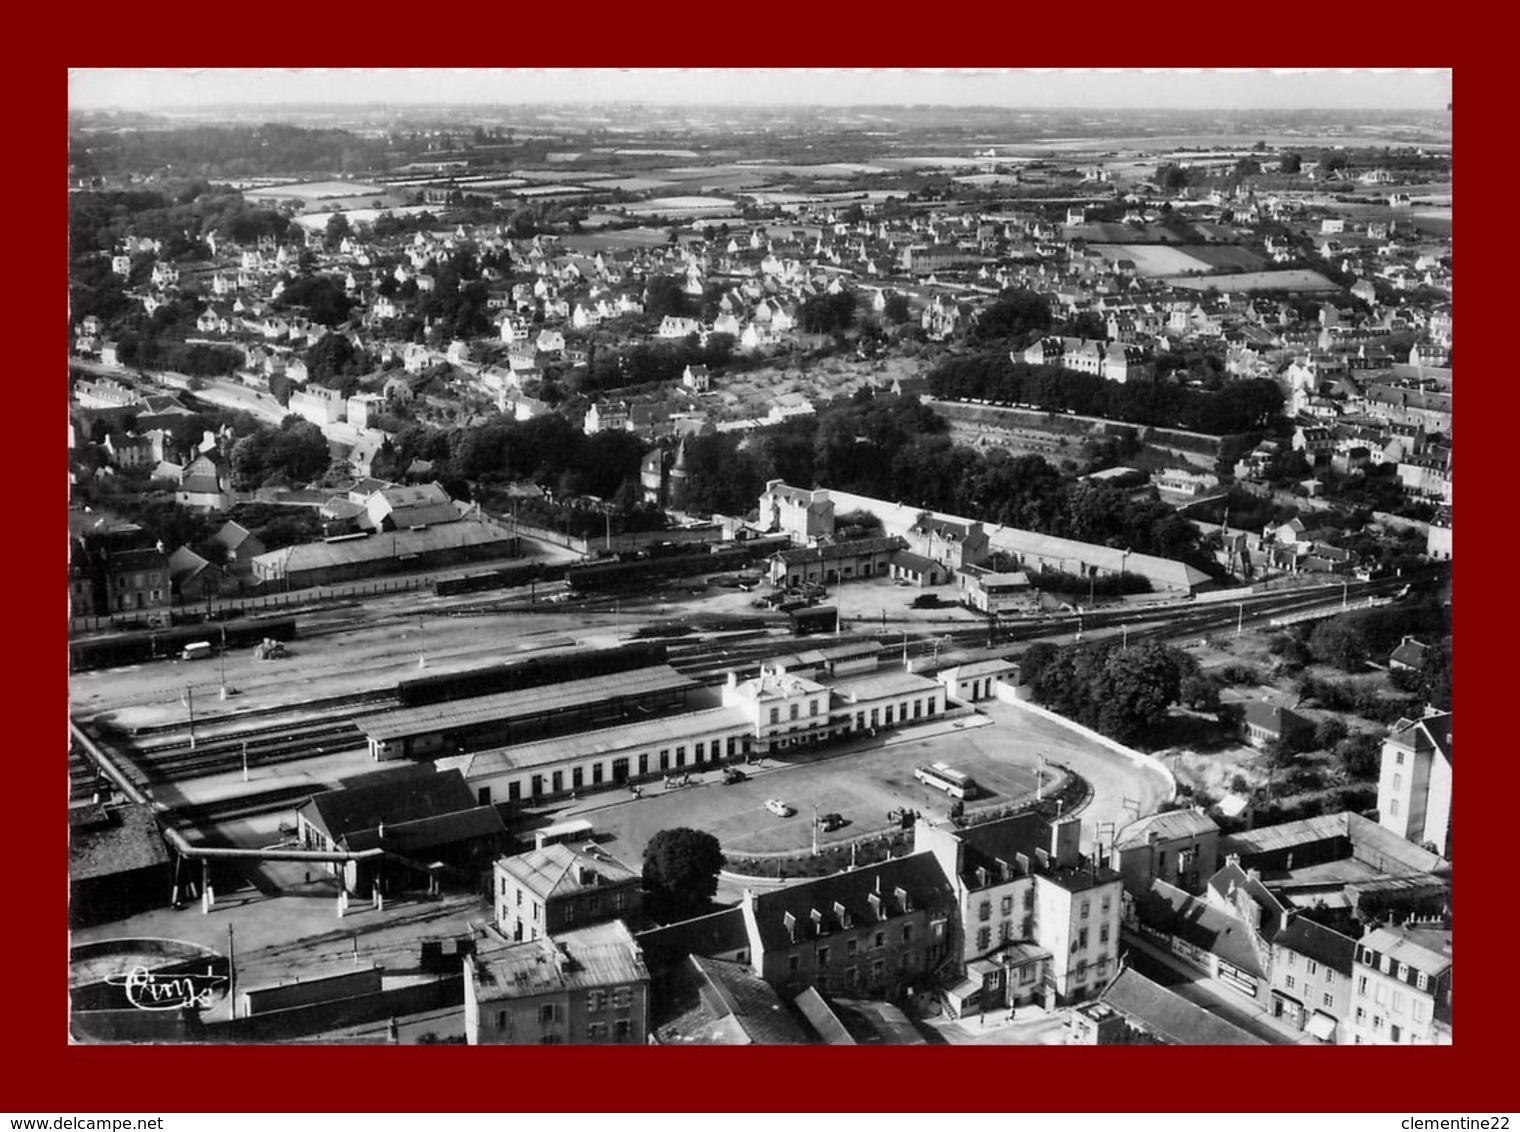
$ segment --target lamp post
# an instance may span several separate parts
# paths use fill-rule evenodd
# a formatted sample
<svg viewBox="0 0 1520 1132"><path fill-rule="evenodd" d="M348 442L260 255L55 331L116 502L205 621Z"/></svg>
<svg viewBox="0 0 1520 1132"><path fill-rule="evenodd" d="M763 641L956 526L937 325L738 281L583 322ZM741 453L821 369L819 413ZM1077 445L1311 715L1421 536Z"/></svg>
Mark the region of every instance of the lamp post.
<svg viewBox="0 0 1520 1132"><path fill-rule="evenodd" d="M1243 627L1244 605L1243 603L1237 603L1238 607L1237 638L1243 633Z"/></svg>
<svg viewBox="0 0 1520 1132"><path fill-rule="evenodd" d="M222 701L228 698L228 691L225 673L225 659L227 647L226 625L221 625L221 646L219 654L220 670L220 686L219 697Z"/></svg>
<svg viewBox="0 0 1520 1132"><path fill-rule="evenodd" d="M244 740L241 745L242 779L246 784L249 780L247 742Z"/></svg>
<svg viewBox="0 0 1520 1132"><path fill-rule="evenodd" d="M1349 579L1343 579L1343 602L1342 606L1343 610L1348 607L1349 593Z"/></svg>
<svg viewBox="0 0 1520 1132"><path fill-rule="evenodd" d="M193 693L193 684L187 684L186 701L188 710L189 722L189 746L191 750L195 750L196 740L194 726Z"/></svg>
<svg viewBox="0 0 1520 1132"><path fill-rule="evenodd" d="M419 669L426 667L425 641L423 637L423 622L420 616L418 620L419 644L419 654L418 665Z"/></svg>

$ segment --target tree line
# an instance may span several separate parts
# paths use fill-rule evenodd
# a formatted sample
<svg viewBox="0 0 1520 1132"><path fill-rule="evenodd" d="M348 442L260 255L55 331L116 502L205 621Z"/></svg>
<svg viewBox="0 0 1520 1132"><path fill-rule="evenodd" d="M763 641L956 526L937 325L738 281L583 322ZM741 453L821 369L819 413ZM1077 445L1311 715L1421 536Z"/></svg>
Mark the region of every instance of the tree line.
<svg viewBox="0 0 1520 1132"><path fill-rule="evenodd" d="M1020 658L1020 677L1038 703L1121 742L1134 743L1164 721L1172 705L1180 703L1215 711L1219 709L1217 686L1202 674L1195 659L1178 649L1152 642L1127 649L1108 641L1065 647L1043 642L1031 646Z"/></svg>
<svg viewBox="0 0 1520 1132"><path fill-rule="evenodd" d="M1013 362L1002 352L947 358L928 375L931 394L938 398L1029 405L1048 412L1066 412L1155 427L1179 428L1215 436L1271 428L1281 415L1282 395L1275 382L1267 379L1241 379L1214 393L1168 382L1148 381L1117 382L1056 367Z"/></svg>
<svg viewBox="0 0 1520 1132"><path fill-rule="evenodd" d="M1099 482L1069 482L1058 469L1038 455L1013 456L1003 449L978 450L951 442L945 421L915 397L874 396L868 388L845 402L823 407L815 416L795 418L743 438L730 434L692 438L687 442L688 498L692 511L744 514L754 509L765 482L775 477L800 487L823 486L1025 529L1189 562L1215 573L1219 565L1202 549L1198 529L1158 499L1132 499L1128 492Z"/></svg>

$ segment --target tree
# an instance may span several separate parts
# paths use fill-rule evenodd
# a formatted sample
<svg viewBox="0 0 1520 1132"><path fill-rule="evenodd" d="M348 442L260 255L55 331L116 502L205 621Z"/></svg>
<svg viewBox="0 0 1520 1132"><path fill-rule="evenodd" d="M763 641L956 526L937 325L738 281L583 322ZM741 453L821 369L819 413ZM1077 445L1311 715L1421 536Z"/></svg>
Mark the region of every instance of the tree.
<svg viewBox="0 0 1520 1132"><path fill-rule="evenodd" d="M329 251L336 250L341 244L343 240L351 235L351 227L346 216L343 212L334 212L325 225L324 244Z"/></svg>
<svg viewBox="0 0 1520 1132"><path fill-rule="evenodd" d="M646 315L652 319L660 320L667 316L685 317L694 313L688 296L684 293L681 281L670 275L656 274L648 278L643 301Z"/></svg>
<svg viewBox="0 0 1520 1132"><path fill-rule="evenodd" d="M1291 152L1282 154L1280 161L1280 171L1286 175L1296 175L1301 172L1302 160L1301 155Z"/></svg>
<svg viewBox="0 0 1520 1132"><path fill-rule="evenodd" d="M1376 776L1381 766L1381 744L1377 736L1370 732L1357 732L1341 740L1335 745L1334 754L1337 762L1348 778L1364 779Z"/></svg>
<svg viewBox="0 0 1520 1132"><path fill-rule="evenodd" d="M1011 288L1002 292L996 301L984 309L973 325L970 336L974 342L990 342L1017 339L1024 343L1049 331L1053 321L1048 299L1040 293L1021 289Z"/></svg>
<svg viewBox="0 0 1520 1132"><path fill-rule="evenodd" d="M887 296L884 303L883 316L890 325L901 325L907 323L910 318L910 311L908 299L900 293L894 293Z"/></svg>
<svg viewBox="0 0 1520 1132"><path fill-rule="evenodd" d="M653 913L678 917L699 911L713 898L717 890L718 874L726 862L718 839L705 831L683 827L656 832L646 847L643 860L643 883Z"/></svg>
<svg viewBox="0 0 1520 1132"><path fill-rule="evenodd" d="M330 464L330 454L327 440L318 426L295 415L288 415L268 445L264 459L266 475L282 473L292 482L310 482L320 478Z"/></svg>
<svg viewBox="0 0 1520 1132"><path fill-rule="evenodd" d="M1310 635L1308 643L1309 650L1317 661L1334 665L1344 671L1353 672L1361 670L1370 655L1365 632L1356 619L1344 616L1337 616L1318 623Z"/></svg>
<svg viewBox="0 0 1520 1132"><path fill-rule="evenodd" d="M1329 716L1317 722L1314 733L1314 741L1317 748L1328 750L1332 749L1349 735L1349 729L1344 720L1337 716Z"/></svg>

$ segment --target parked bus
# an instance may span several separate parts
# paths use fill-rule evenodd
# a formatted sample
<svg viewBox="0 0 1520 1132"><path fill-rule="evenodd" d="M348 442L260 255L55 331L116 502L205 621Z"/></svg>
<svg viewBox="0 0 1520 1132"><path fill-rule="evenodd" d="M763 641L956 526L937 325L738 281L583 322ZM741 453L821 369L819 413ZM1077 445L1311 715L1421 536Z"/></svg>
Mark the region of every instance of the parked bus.
<svg viewBox="0 0 1520 1132"><path fill-rule="evenodd" d="M935 763L929 766L921 766L914 769L914 777L929 786L942 790L951 796L958 799L975 798L980 790L971 777L950 767L943 763Z"/></svg>
<svg viewBox="0 0 1520 1132"><path fill-rule="evenodd" d="M563 843L568 844L585 842L594 840L594 827L591 821L584 819L573 819L556 824L534 831L535 848L541 849L548 845Z"/></svg>

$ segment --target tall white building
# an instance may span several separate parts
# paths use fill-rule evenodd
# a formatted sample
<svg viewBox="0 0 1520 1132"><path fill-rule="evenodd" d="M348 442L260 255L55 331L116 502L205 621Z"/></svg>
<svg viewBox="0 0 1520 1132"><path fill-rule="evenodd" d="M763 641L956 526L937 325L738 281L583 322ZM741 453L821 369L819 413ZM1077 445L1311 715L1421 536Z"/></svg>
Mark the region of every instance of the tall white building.
<svg viewBox="0 0 1520 1132"><path fill-rule="evenodd" d="M1449 860L1451 856L1451 809L1452 775L1451 712L1431 714L1417 720L1400 719L1384 741L1378 791L1379 825L1416 844L1428 847Z"/></svg>

